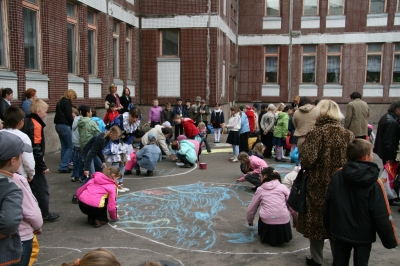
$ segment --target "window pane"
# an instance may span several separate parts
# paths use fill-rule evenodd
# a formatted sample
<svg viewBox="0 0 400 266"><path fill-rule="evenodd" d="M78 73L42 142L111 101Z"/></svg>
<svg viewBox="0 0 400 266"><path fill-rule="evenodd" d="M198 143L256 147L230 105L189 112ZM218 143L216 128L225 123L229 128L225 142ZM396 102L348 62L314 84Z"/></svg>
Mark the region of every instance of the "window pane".
<svg viewBox="0 0 400 266"><path fill-rule="evenodd" d="M305 83L315 82L315 56L304 56L303 59L303 70L302 68L303 73L302 78L302 82Z"/></svg>
<svg viewBox="0 0 400 266"><path fill-rule="evenodd" d="M315 53L316 51L316 46L314 45L307 45L303 46L303 52L306 53Z"/></svg>
<svg viewBox="0 0 400 266"><path fill-rule="evenodd" d="M395 51L400 51L400 44L398 43L396 43L395 46Z"/></svg>
<svg viewBox="0 0 400 266"><path fill-rule="evenodd" d="M379 51L379 53L382 49L382 44L368 44L368 52L375 52Z"/></svg>
<svg viewBox="0 0 400 266"><path fill-rule="evenodd" d="M368 56L367 65L367 73L366 82L380 83L381 61L381 56L379 55L370 55Z"/></svg>
<svg viewBox="0 0 400 266"><path fill-rule="evenodd" d="M393 82L400 82L400 55L398 54L397 53L394 57L393 75Z"/></svg>
<svg viewBox="0 0 400 266"><path fill-rule="evenodd" d="M266 46L266 53L269 54L277 54L278 52L278 46Z"/></svg>
<svg viewBox="0 0 400 266"><path fill-rule="evenodd" d="M266 1L267 11L267 16L279 16L279 0L268 0Z"/></svg>
<svg viewBox="0 0 400 266"><path fill-rule="evenodd" d="M24 0L31 3L37 4L37 0Z"/></svg>
<svg viewBox="0 0 400 266"><path fill-rule="evenodd" d="M94 13L90 11L88 11L88 15L87 20L88 18L88 23L93 24L95 24L95 20Z"/></svg>
<svg viewBox="0 0 400 266"><path fill-rule="evenodd" d="M114 65L113 72L113 76L115 77L119 77L118 65L119 63L119 57L118 50L119 52L118 45L118 38L113 38L113 67Z"/></svg>
<svg viewBox="0 0 400 266"><path fill-rule="evenodd" d="M277 77L278 61L278 57L266 57L266 63L265 67L266 71L265 76L265 82L268 83L277 83Z"/></svg>
<svg viewBox="0 0 400 266"><path fill-rule="evenodd" d="M318 14L317 10L318 4L318 0L304 0L304 15L316 15Z"/></svg>
<svg viewBox="0 0 400 266"><path fill-rule="evenodd" d="M3 8L2 1L0 1L0 66L5 66L6 64L6 60L5 55L6 57L5 50L5 39L3 25Z"/></svg>
<svg viewBox="0 0 400 266"><path fill-rule="evenodd" d="M370 0L370 13L384 13L384 8L385 0Z"/></svg>
<svg viewBox="0 0 400 266"><path fill-rule="evenodd" d="M67 23L67 32L68 52L68 72L71 73L75 73L75 55L76 57L75 43L76 39L75 38L75 25L73 24Z"/></svg>
<svg viewBox="0 0 400 266"><path fill-rule="evenodd" d="M126 67L127 79L130 79L131 77L131 59L130 46L130 42L126 42Z"/></svg>
<svg viewBox="0 0 400 266"><path fill-rule="evenodd" d="M399 8L400 4L400 0L398 0L397 3L397 9L395 10L399 11L400 7Z"/></svg>
<svg viewBox="0 0 400 266"><path fill-rule="evenodd" d="M341 46L339 45L328 45L328 52L333 52L331 53L335 52L339 53L341 50Z"/></svg>
<svg viewBox="0 0 400 266"><path fill-rule="evenodd" d="M339 15L343 14L343 0L329 0L329 15Z"/></svg>
<svg viewBox="0 0 400 266"><path fill-rule="evenodd" d="M67 16L73 18L77 17L75 15L75 5L71 3L67 2Z"/></svg>
<svg viewBox="0 0 400 266"><path fill-rule="evenodd" d="M38 69L38 44L37 21L37 12L23 7L24 29L24 39L25 61L25 67L28 69Z"/></svg>
<svg viewBox="0 0 400 266"><path fill-rule="evenodd" d="M340 81L340 56L328 56L327 65L327 83L339 83Z"/></svg>
<svg viewBox="0 0 400 266"><path fill-rule="evenodd" d="M113 22L113 31L114 33L118 33L118 24L115 22Z"/></svg>
<svg viewBox="0 0 400 266"><path fill-rule="evenodd" d="M163 30L162 37L163 37L162 48L162 54L165 55L178 55L178 30Z"/></svg>
<svg viewBox="0 0 400 266"><path fill-rule="evenodd" d="M93 75L94 73L95 75L95 32L92 30L88 30L88 73Z"/></svg>

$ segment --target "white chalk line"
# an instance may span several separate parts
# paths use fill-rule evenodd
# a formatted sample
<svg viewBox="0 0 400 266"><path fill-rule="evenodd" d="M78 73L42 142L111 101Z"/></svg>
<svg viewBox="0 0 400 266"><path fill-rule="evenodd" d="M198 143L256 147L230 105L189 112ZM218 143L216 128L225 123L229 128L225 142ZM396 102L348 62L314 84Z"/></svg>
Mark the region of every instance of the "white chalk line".
<svg viewBox="0 0 400 266"><path fill-rule="evenodd" d="M36 262L35 265L42 264L59 259L72 253L75 251L80 253L84 250L94 250L100 247L83 248L79 249L66 247L56 247L40 246L40 249L63 249L72 250L72 251L64 255L48 260L44 262ZM102 247L100 248L109 249L126 249L131 250L146 251L154 253L159 255L168 257L180 263L180 265L185 266L182 261L176 258L171 255L169 255L161 253L148 249L143 249L131 247Z"/></svg>
<svg viewBox="0 0 400 266"><path fill-rule="evenodd" d="M146 179L153 179L169 177L183 175L187 174L191 172L196 169L197 169L198 166L197 163L195 163L193 168L185 172L174 174L168 175L164 175L148 177L147 176L142 178L138 176L139 177L128 177L124 176L124 180L127 179L131 180Z"/></svg>

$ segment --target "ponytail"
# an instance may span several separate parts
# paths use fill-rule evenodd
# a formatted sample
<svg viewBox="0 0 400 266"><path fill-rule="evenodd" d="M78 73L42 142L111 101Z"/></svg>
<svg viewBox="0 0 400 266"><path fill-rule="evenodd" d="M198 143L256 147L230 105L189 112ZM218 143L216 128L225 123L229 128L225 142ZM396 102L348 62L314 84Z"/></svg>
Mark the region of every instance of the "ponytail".
<svg viewBox="0 0 400 266"><path fill-rule="evenodd" d="M107 167L103 169L102 173L111 179L111 175L114 174L118 177L121 177L122 176L121 172L119 168L114 166L110 166L112 167Z"/></svg>
<svg viewBox="0 0 400 266"><path fill-rule="evenodd" d="M264 178L261 183L262 184L266 182L268 182L277 179L281 184L281 177L279 173L272 167L262 168L261 174Z"/></svg>
<svg viewBox="0 0 400 266"><path fill-rule="evenodd" d="M112 133L113 135L120 136L122 135L121 129L117 126L112 126L109 131L106 132L104 136L104 138L110 137L108 136Z"/></svg>

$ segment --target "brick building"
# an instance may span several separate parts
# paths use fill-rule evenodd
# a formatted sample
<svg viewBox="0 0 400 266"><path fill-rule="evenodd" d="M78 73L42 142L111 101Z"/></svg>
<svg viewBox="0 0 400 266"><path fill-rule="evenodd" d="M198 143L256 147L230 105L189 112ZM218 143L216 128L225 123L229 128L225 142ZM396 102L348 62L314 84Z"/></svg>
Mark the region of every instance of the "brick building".
<svg viewBox="0 0 400 266"><path fill-rule="evenodd" d="M14 105L20 105L24 98L24 91L31 87L36 88L38 97L49 103L51 112L58 100L68 88L76 90L78 97L74 105L86 103L94 107L103 107L110 83L116 83L120 95L123 87L128 87L135 103L143 106L143 113L147 115L146 105L150 105L155 97L163 104L168 101L174 103L177 96L193 99L198 95L212 105L219 101L227 109L232 102L288 102L294 95L308 96L313 99L329 98L346 105L351 91L359 91L376 112L373 121L377 120L389 103L400 97L400 23L399 0L170 0L0 0L0 87L11 87L14 91ZM52 113L46 121L52 129ZM58 137L50 136L55 143Z"/></svg>

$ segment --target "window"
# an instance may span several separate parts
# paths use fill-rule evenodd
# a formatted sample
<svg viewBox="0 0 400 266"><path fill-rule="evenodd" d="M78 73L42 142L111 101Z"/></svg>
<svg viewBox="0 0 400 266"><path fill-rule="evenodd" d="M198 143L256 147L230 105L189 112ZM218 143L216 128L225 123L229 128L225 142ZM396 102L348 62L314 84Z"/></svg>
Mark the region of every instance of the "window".
<svg viewBox="0 0 400 266"><path fill-rule="evenodd" d="M319 1L317 0L304 0L303 3L303 15L308 16L314 16L318 15L318 5Z"/></svg>
<svg viewBox="0 0 400 266"><path fill-rule="evenodd" d="M370 0L370 8L369 13L384 13L386 10L386 6L385 4L386 0Z"/></svg>
<svg viewBox="0 0 400 266"><path fill-rule="evenodd" d="M303 53L302 74L302 82L305 83L315 83L315 77L316 71L315 73L316 65L316 55L317 49L315 45L307 45L303 46Z"/></svg>
<svg viewBox="0 0 400 266"><path fill-rule="evenodd" d="M344 14L344 0L329 0L329 6L328 15L340 15Z"/></svg>
<svg viewBox="0 0 400 266"><path fill-rule="evenodd" d="M132 53L132 41L131 43L132 37L132 28L128 26L126 28L126 74L127 72L126 77L127 79L131 79L131 65L132 59L131 61Z"/></svg>
<svg viewBox="0 0 400 266"><path fill-rule="evenodd" d="M31 0L27 1L23 1L23 8L24 30L24 46L25 64L25 68L29 70L40 70L39 50L40 52L39 46L40 42L39 39L40 37L38 25L39 25L39 16L40 14L39 9L39 5L38 0Z"/></svg>
<svg viewBox="0 0 400 266"><path fill-rule="evenodd" d="M393 71L393 82L399 83L400 81L400 43L396 43L394 49L394 54Z"/></svg>
<svg viewBox="0 0 400 266"><path fill-rule="evenodd" d="M179 31L176 29L164 29L166 30L162 30L162 55L165 56L177 56L179 55L178 51L179 45Z"/></svg>
<svg viewBox="0 0 400 266"><path fill-rule="evenodd" d="M341 79L341 62L342 46L340 45L328 45L327 50L327 70L326 83L339 83L341 82L340 77Z"/></svg>
<svg viewBox="0 0 400 266"><path fill-rule="evenodd" d="M69 2L66 2L67 10L67 32L68 54L68 72L71 73L77 74L78 51L78 44L77 46L78 39L78 35L77 37L78 32L77 28L78 24L77 13L77 6Z"/></svg>
<svg viewBox="0 0 400 266"><path fill-rule="evenodd" d="M279 46L266 46L265 49L265 79L264 83L278 83L278 74L279 50Z"/></svg>
<svg viewBox="0 0 400 266"><path fill-rule="evenodd" d="M114 21L113 24L113 67L113 76L116 78L120 77L119 76L119 23L118 23Z"/></svg>
<svg viewBox="0 0 400 266"><path fill-rule="evenodd" d="M279 0L266 0L266 16L280 16L279 7Z"/></svg>
<svg viewBox="0 0 400 266"><path fill-rule="evenodd" d="M96 75L97 73L97 34L96 17L94 12L90 11L89 10L87 14L88 24L88 74L91 75Z"/></svg>
<svg viewBox="0 0 400 266"><path fill-rule="evenodd" d="M5 12L5 1L1 0L0 1L0 67L7 67L7 55L8 39L7 35L5 31L6 27L4 26L7 25L6 16L7 12Z"/></svg>
<svg viewBox="0 0 400 266"><path fill-rule="evenodd" d="M380 83L381 81L381 70L382 48L382 44L368 44L367 47L367 65L366 82L369 83Z"/></svg>
<svg viewBox="0 0 400 266"><path fill-rule="evenodd" d="M396 11L399 12L399 7L400 9L399 5L400 7L400 0L398 0L397 3Z"/></svg>

